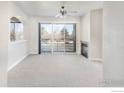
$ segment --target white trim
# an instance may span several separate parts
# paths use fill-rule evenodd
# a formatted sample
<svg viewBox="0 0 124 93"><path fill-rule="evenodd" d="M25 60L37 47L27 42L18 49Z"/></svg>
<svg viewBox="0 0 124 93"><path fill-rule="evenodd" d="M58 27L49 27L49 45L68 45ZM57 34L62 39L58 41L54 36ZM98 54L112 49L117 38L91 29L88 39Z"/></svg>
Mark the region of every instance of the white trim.
<svg viewBox="0 0 124 93"><path fill-rule="evenodd" d="M38 52L31 52L28 54L38 54Z"/></svg>
<svg viewBox="0 0 124 93"><path fill-rule="evenodd" d="M8 67L8 71L9 71L13 68L23 60L28 56L28 54L24 56L17 61L16 60L15 64L11 65L13 66Z"/></svg>
<svg viewBox="0 0 124 93"><path fill-rule="evenodd" d="M102 62L102 59L100 58L90 58L90 61Z"/></svg>

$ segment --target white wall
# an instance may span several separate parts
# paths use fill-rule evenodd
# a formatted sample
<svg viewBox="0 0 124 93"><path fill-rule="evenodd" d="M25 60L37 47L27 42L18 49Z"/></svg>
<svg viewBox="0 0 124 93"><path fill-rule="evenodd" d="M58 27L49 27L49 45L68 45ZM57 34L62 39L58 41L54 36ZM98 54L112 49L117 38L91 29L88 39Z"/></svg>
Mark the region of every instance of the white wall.
<svg viewBox="0 0 124 93"><path fill-rule="evenodd" d="M20 61L19 60L23 58L27 53L27 41L22 41L11 43L10 40L10 27L9 29L10 18L14 16L18 18L25 24L27 24L27 22L25 20L26 17L25 16L20 10L18 7L9 2L0 2L0 9L1 13L0 18L0 43L1 41L0 48L0 87L3 86L7 86L7 70L14 66L14 64L17 64L15 63ZM28 35L27 33L29 32L25 32L25 36L28 41ZM24 27L25 31L26 31L27 27Z"/></svg>
<svg viewBox="0 0 124 93"><path fill-rule="evenodd" d="M90 42L90 12L87 13L81 17L81 40L86 42Z"/></svg>
<svg viewBox="0 0 124 93"><path fill-rule="evenodd" d="M124 86L124 2L105 2L104 5L104 13L103 18L104 22L102 23L104 23L103 34L103 54L104 70L104 79L111 83L110 85L113 86Z"/></svg>
<svg viewBox="0 0 124 93"><path fill-rule="evenodd" d="M31 17L30 20L30 53L33 54L38 54L38 24L39 22L44 23L76 23L77 26L76 29L77 30L76 33L77 34L76 37L77 42L75 43L77 43L76 46L77 53L80 54L80 18L78 17L71 17L63 19L62 17L62 19L60 18L44 17Z"/></svg>
<svg viewBox="0 0 124 93"><path fill-rule="evenodd" d="M103 21L102 15L103 11L102 13L102 9L95 9L93 10L92 10L87 13L81 17L81 40L85 42L88 42L88 54L89 58L88 59L92 61L102 61L102 28L103 30L102 25L102 19Z"/></svg>
<svg viewBox="0 0 124 93"><path fill-rule="evenodd" d="M10 42L10 39L8 39L9 41L9 47L8 56L9 54L8 59L8 70L10 70L12 68L22 60L28 55L28 43L29 45L28 41L29 37L28 36L29 31L28 30L28 20L27 16L23 13L21 9L12 2L9 2L9 18L13 17L17 17L24 25L24 38L25 40L16 41L14 42ZM10 35L10 30L9 33Z"/></svg>
<svg viewBox="0 0 124 93"><path fill-rule="evenodd" d="M90 24L91 26L90 20L91 22L90 17L90 12L88 12L82 16L80 22L81 20L80 24L81 22L80 26L81 24L80 28L81 26L81 33L80 31L81 34L80 35L81 39L80 37L81 41L89 43L88 44L88 55L89 57L89 51L90 47L89 49L90 37L90 29L91 31ZM88 58L88 59L89 59L90 58Z"/></svg>
<svg viewBox="0 0 124 93"><path fill-rule="evenodd" d="M0 12L1 10L0 19L0 43L1 41L0 46L0 87L5 86L7 86L7 69L8 55L8 33L9 29L8 31L9 24L8 13L8 2L0 2Z"/></svg>
<svg viewBox="0 0 124 93"><path fill-rule="evenodd" d="M10 43L9 46L8 56L9 54L8 61L8 70L12 69L12 68L24 59L28 54L27 47L28 49L27 45L27 41L25 39L24 41L21 41Z"/></svg>
<svg viewBox="0 0 124 93"><path fill-rule="evenodd" d="M91 27L90 34L90 53L89 51L91 59L92 60L102 61L102 38L103 24L103 13L102 9L94 9L96 10L92 10L90 14L91 14L90 18L91 20L90 29Z"/></svg>

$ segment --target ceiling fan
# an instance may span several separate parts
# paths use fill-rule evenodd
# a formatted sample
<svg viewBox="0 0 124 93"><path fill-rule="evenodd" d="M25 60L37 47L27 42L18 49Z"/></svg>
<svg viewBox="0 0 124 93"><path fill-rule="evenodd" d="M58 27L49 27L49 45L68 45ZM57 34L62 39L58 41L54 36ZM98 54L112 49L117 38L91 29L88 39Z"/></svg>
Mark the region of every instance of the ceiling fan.
<svg viewBox="0 0 124 93"><path fill-rule="evenodd" d="M77 11L69 11L65 10L65 6L61 6L61 8L59 12L55 17L58 18L65 18L66 16L70 16L72 15L68 13L77 13Z"/></svg>

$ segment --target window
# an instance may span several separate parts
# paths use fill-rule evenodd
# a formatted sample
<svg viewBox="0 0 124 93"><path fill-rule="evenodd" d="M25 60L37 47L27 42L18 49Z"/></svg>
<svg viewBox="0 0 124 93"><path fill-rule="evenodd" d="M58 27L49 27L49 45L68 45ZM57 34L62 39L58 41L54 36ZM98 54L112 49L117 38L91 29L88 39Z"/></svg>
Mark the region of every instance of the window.
<svg viewBox="0 0 124 93"><path fill-rule="evenodd" d="M76 24L70 23L65 23L67 24L61 23L55 23L51 24L47 23L40 23L40 29L41 31L40 38L39 42L40 40L40 46L39 50L43 53L64 52L75 52L76 50Z"/></svg>
<svg viewBox="0 0 124 93"><path fill-rule="evenodd" d="M10 20L10 41L12 41L23 40L24 39L23 32L23 25L21 21L15 17L12 17Z"/></svg>

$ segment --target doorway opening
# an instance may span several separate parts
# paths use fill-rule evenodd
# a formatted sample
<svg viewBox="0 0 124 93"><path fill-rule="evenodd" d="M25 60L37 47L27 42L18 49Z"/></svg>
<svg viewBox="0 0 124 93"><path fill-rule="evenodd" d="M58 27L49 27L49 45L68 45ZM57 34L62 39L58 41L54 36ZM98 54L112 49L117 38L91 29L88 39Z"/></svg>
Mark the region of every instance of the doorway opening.
<svg viewBox="0 0 124 93"><path fill-rule="evenodd" d="M39 23L39 54L44 53L54 53L58 52L56 53L61 52L76 52L76 24L70 23L65 23L67 24L61 23L56 23L52 24L46 23Z"/></svg>

